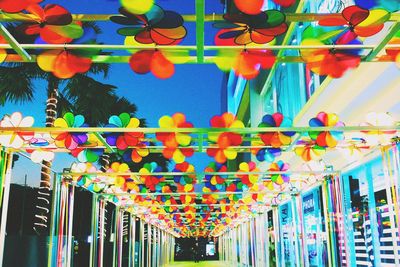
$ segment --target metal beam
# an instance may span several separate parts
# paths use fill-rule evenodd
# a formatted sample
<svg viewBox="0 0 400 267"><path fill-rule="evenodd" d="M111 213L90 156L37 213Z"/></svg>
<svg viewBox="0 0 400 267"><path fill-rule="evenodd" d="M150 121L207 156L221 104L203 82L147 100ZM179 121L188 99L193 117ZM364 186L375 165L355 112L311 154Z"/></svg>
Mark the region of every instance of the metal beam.
<svg viewBox="0 0 400 267"><path fill-rule="evenodd" d="M400 22L396 22L392 27L380 43L367 55L366 60L367 61L368 61L376 57L378 54L388 43L395 35L399 30L400 32Z"/></svg>
<svg viewBox="0 0 400 267"><path fill-rule="evenodd" d="M199 63L203 63L204 61L204 23L205 17L204 19L205 13L205 1L203 0L196 0L196 44L197 62Z"/></svg>
<svg viewBox="0 0 400 267"><path fill-rule="evenodd" d="M24 49L6 28L5 26L0 23L0 33L7 41L10 45L10 47L14 49L18 55L20 55L24 62L32 62L32 58Z"/></svg>

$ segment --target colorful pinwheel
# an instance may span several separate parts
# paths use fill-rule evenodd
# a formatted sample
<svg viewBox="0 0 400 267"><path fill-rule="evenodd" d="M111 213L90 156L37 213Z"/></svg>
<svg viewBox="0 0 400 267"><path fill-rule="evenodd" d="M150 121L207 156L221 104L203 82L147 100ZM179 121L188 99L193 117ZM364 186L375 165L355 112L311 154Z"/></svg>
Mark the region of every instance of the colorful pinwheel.
<svg viewBox="0 0 400 267"><path fill-rule="evenodd" d="M134 14L144 14L150 11L154 4L154 0L120 0L121 5L130 12Z"/></svg>
<svg viewBox="0 0 400 267"><path fill-rule="evenodd" d="M286 32L288 27L285 21L285 15L277 10L267 10L256 15L238 14L225 14L224 17L225 21L215 23L214 27L222 29L217 34L215 38L215 43L218 45L239 45L262 44L268 43L274 40L276 36L278 36Z"/></svg>
<svg viewBox="0 0 400 267"><path fill-rule="evenodd" d="M326 153L326 148L314 144L316 143L312 141L304 141L302 140L297 142L298 147L295 147L294 151L296 155L300 156L303 160L307 162L313 160L315 160L319 158Z"/></svg>
<svg viewBox="0 0 400 267"><path fill-rule="evenodd" d="M259 14L262 10L262 9L268 1L264 0L245 0L247 1L239 0L234 0L234 2L237 8L242 12L251 15L255 15ZM293 5L296 1L297 0L273 0L274 3L283 7L289 7Z"/></svg>
<svg viewBox="0 0 400 267"><path fill-rule="evenodd" d="M255 162L249 161L251 162L243 162L239 164L239 169L236 175L237 177L241 179L241 182L249 188L250 188L254 185L259 181L259 176L258 172L260 172ZM255 172L255 175L250 173ZM243 173L245 174L240 174Z"/></svg>
<svg viewBox="0 0 400 267"><path fill-rule="evenodd" d="M189 162L181 162L183 163L176 164L174 169L173 172L192 173L194 173L192 174L178 175L174 176L174 182L176 183L177 187L177 192L193 192L194 190L194 185L196 182L196 176L195 173L194 175L195 169L193 165L188 163Z"/></svg>
<svg viewBox="0 0 400 267"><path fill-rule="evenodd" d="M395 12L399 10L400 10L400 2L397 0L354 0L355 4L360 7L366 9L378 8L382 8L391 12Z"/></svg>
<svg viewBox="0 0 400 267"><path fill-rule="evenodd" d="M161 141L165 147L163 150L163 154L165 158L169 159L173 159L176 163L180 163L184 162L186 157L192 156L194 152L193 148L189 147L192 139L189 133L160 132L159 131L156 135L157 140ZM159 119L159 125L161 129L166 129L189 128L193 128L193 124L187 121L185 115L181 113L175 113L172 117L168 116L164 116Z"/></svg>
<svg viewBox="0 0 400 267"><path fill-rule="evenodd" d="M83 30L80 24L76 23L72 23L72 17L68 10L59 5L53 4L48 4L43 8L36 4L37 5L29 5L26 9L29 13L33 14L35 22L24 23L18 28L28 35L39 35L41 39L50 44L59 44L70 43L74 39L79 38L83 35Z"/></svg>
<svg viewBox="0 0 400 267"><path fill-rule="evenodd" d="M244 78L248 80L255 78L259 73L260 69L270 69L275 64L276 58L273 52L269 50L253 49L245 49L241 51L219 50L214 60L219 69L223 71L229 71L233 69L236 75Z"/></svg>
<svg viewBox="0 0 400 267"><path fill-rule="evenodd" d="M264 144L268 146L272 146L274 148L279 148L291 144L292 140L291 137L296 133L291 131L287 132L281 132L264 132L259 134L260 137ZM290 118L285 117L280 113L275 113L271 115L268 114L263 116L262 121L258 126L260 128L277 127L292 127L292 122Z"/></svg>
<svg viewBox="0 0 400 267"><path fill-rule="evenodd" d="M383 29L385 22L389 20L390 16L389 12L383 9L375 9L371 10L365 9L355 5L344 8L342 12L342 18L324 18L319 21L319 25L324 26L339 26L346 25L345 29L339 38L337 43L348 43L354 40L358 37L369 37L376 34Z"/></svg>
<svg viewBox="0 0 400 267"><path fill-rule="evenodd" d="M96 149L84 148L80 147L71 151L71 154L78 159L79 162L86 163L86 162L93 163L98 161L100 156L103 154L104 150L102 149Z"/></svg>
<svg viewBox="0 0 400 267"><path fill-rule="evenodd" d="M69 50L66 49L62 50L49 50L45 51L38 55L37 59L37 63L40 68L44 71L48 72L52 72L55 76L61 79L65 79L70 78L79 73L86 73L91 68L92 64L92 58L99 53L99 50L93 49L75 49ZM84 27L84 34L81 38L73 40L72 44L91 44L96 43L96 35L94 31L91 27ZM37 40L37 42L42 42L42 40ZM81 25L81 22L76 24Z"/></svg>
<svg viewBox="0 0 400 267"><path fill-rule="evenodd" d="M300 50L302 57L310 70L319 75L326 75L335 78L340 78L348 70L358 67L361 61L360 55L361 51L356 49L344 49L346 50L322 48L320 49L304 49ZM303 38L301 45L321 46L329 44L335 44L339 45L346 44L350 44L357 45L362 43L357 39L340 38L335 41L331 40L337 37L342 31L341 29L328 32L323 27L315 27L309 26L303 33Z"/></svg>
<svg viewBox="0 0 400 267"><path fill-rule="evenodd" d="M231 160L237 157L237 150L230 147L235 146L239 146L242 142L242 136L239 134L231 132L224 132L222 133L209 133L208 137L210 141L216 143L217 147L213 147L207 148L207 153L210 157L214 157L215 161L219 163L225 163L228 159ZM214 116L210 121L211 127L216 128L244 128L244 124L231 113L227 112L219 116Z"/></svg>
<svg viewBox="0 0 400 267"><path fill-rule="evenodd" d="M20 148L31 139L33 138L34 134L33 132L23 132L13 131L9 132L5 131L0 136L0 143L2 146L14 148ZM10 115L5 115L0 122L0 127L32 127L34 122L33 117L28 116L26 117L22 117L22 114L18 112L15 112Z"/></svg>
<svg viewBox="0 0 400 267"><path fill-rule="evenodd" d="M339 141L344 139L344 135L343 132L337 131L310 131L308 133L311 139L316 141L316 145L323 147L335 147ZM310 127L344 127L344 123L340 121L338 115L331 113L319 112L315 118L310 119L309 123Z"/></svg>
<svg viewBox="0 0 400 267"><path fill-rule="evenodd" d="M129 60L129 64L131 68L135 73L140 74L146 74L150 72L155 76L160 79L165 79L169 78L173 75L175 71L175 67L173 63L166 57L162 51L158 50L143 50L133 53Z"/></svg>
<svg viewBox="0 0 400 267"><path fill-rule="evenodd" d="M295 4L297 0L272 0L274 3L279 5L285 8L289 7Z"/></svg>
<svg viewBox="0 0 400 267"><path fill-rule="evenodd" d="M253 148L251 148L251 153L256 156L257 160L261 162L267 161L268 162L272 162L276 159L275 158L281 155L281 149L279 148L270 147L270 148L260 147L264 145L266 145L262 142L253 141L252 144ZM256 146L261 146L259 147Z"/></svg>
<svg viewBox="0 0 400 267"><path fill-rule="evenodd" d="M70 150L76 149L78 146L82 145L87 142L88 138L87 133L77 132L71 132L67 131L69 132L53 133L51 135L54 140L57 147L64 148L64 147ZM85 127L89 126L85 123L85 118L81 115L75 115L67 111L62 118L57 118L54 123L54 127L63 128L74 128Z"/></svg>
<svg viewBox="0 0 400 267"><path fill-rule="evenodd" d="M159 175L155 176L150 174L152 173L159 172L163 171L162 170L161 166L158 166L156 162L152 162L150 163L146 163L139 171L141 180L150 191L155 192L161 192L162 188L162 186L160 183L165 181L165 177Z"/></svg>
<svg viewBox="0 0 400 267"><path fill-rule="evenodd" d="M290 166L288 165L290 164L285 163L281 160L278 160L280 161L271 164L268 170L272 172L284 172L288 170ZM282 173L278 173L280 174L272 174L271 177L271 181L278 185L281 185L290 181L290 179L289 175Z"/></svg>
<svg viewBox="0 0 400 267"><path fill-rule="evenodd" d="M226 186L225 182L226 176L224 175L207 174L207 173L214 172L227 172L227 168L226 165L220 164L215 162L211 162L205 169L204 171L206 175L205 176L205 181L203 191L206 192L206 191L213 192L224 191Z"/></svg>
<svg viewBox="0 0 400 267"><path fill-rule="evenodd" d="M128 191L128 190L132 189L135 184L135 183L132 178L128 175L124 175L123 173L129 173L130 171L129 167L126 163L114 162L110 165L110 168L106 171L109 173L118 173L118 175L114 177L113 176L114 181L113 184L124 191Z"/></svg>
<svg viewBox="0 0 400 267"><path fill-rule="evenodd" d="M36 5L44 0L1 0L0 3L0 10L7 13L17 13L22 11L26 9L31 5Z"/></svg>
<svg viewBox="0 0 400 267"><path fill-rule="evenodd" d="M175 12L171 11L165 11L157 5L153 5L150 11L142 15L132 13L124 8L120 8L119 11L121 15L111 17L110 20L116 23L128 26L118 29L118 33L124 36L133 36L138 43L145 44L170 45L174 45L179 44L186 35L186 29L183 25L184 22L182 16Z"/></svg>

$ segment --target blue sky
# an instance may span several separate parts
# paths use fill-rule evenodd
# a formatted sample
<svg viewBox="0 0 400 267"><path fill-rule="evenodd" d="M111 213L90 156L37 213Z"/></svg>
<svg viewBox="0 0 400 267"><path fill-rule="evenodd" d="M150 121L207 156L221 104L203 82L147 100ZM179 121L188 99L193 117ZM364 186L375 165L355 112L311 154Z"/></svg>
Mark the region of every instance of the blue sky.
<svg viewBox="0 0 400 267"><path fill-rule="evenodd" d="M150 74L144 75L135 74L130 68L128 64L113 64L108 78L104 79L100 78L102 82L117 86L117 95L124 96L137 105L138 109L137 116L146 119L149 127L157 127L159 118L164 115L171 115L177 111L186 114L188 120L192 122L196 127L208 127L210 118L214 115L221 114L221 90L223 75L214 64L198 64L176 65L176 71L172 78L165 80L159 80ZM35 117L35 126L43 126L45 119L44 111L46 98L46 84L42 81L36 81L35 86L35 100L31 103L19 105L7 103L4 107L0 107L0 116L17 111L22 112L24 116L29 115ZM119 2L107 0L83 0L77 1L55 0L43 2L59 4L65 7L72 13L105 14L114 14L118 13ZM13 182L22 183L24 174L28 172L28 184L37 185L40 170L27 160L22 159L15 165ZM195 14L195 0L158 0L158 4L165 9L173 10L181 14ZM123 44L123 37L117 34L116 30L119 26L109 21L100 23L104 33L98 37L99 41L104 43ZM214 0L206 2L206 13L223 13L223 6L219 0ZM183 44L188 45L195 45L195 23L186 23L188 34ZM201 170L211 159L204 155L199 155L188 160ZM65 165L69 166L70 156L57 156L53 167L60 172ZM206 44L212 44L214 33L210 22L206 26Z"/></svg>

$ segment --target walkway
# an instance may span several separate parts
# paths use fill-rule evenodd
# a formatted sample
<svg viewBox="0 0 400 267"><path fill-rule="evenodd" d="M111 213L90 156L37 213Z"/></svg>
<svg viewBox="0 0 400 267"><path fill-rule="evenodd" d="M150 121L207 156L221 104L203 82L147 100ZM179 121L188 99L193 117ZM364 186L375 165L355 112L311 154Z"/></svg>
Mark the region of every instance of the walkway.
<svg viewBox="0 0 400 267"><path fill-rule="evenodd" d="M193 261L178 261L166 266L167 267L208 267L227 267L227 264L221 261L202 261L198 263L194 263Z"/></svg>

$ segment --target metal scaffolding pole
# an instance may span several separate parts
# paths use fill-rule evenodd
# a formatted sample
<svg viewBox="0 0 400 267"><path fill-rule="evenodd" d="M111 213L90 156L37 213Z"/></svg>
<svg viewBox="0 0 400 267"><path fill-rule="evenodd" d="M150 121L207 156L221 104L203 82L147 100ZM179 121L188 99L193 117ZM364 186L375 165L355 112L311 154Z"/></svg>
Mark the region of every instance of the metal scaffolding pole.
<svg viewBox="0 0 400 267"><path fill-rule="evenodd" d="M9 198L10 188L12 169L13 154L11 151L8 155L7 160L7 166L5 175L3 195L2 203L1 207L2 207L1 221L0 230L0 265L2 265L3 261L5 245L5 239L7 222L8 208Z"/></svg>
<svg viewBox="0 0 400 267"><path fill-rule="evenodd" d="M73 258L73 247L72 243L73 229L74 206L74 200L75 186L71 184L66 184L67 188L69 192L68 207L67 206L68 212L68 223L66 231L67 239L67 244L66 248L67 252L66 257L66 262L68 267L73 265L72 256Z"/></svg>
<svg viewBox="0 0 400 267"><path fill-rule="evenodd" d="M99 235L98 228L99 224L98 223L99 207L99 203L98 199L99 199L98 195L94 194L93 193L92 200L92 204L91 225L91 238L90 251L90 255L89 266L93 267L97 267L97 259L98 233Z"/></svg>
<svg viewBox="0 0 400 267"><path fill-rule="evenodd" d="M105 228L104 230L105 224L105 212L106 202L103 198L99 198L98 201L98 207L99 211L98 214L99 222L96 223L99 225L98 235L94 238L98 239L97 260L97 266L99 267L103 267L103 260L104 244Z"/></svg>
<svg viewBox="0 0 400 267"><path fill-rule="evenodd" d="M54 174L53 179L52 205L51 212L49 236L48 260L48 267L50 267L55 266L56 262L56 257L58 240L57 229L58 228L57 224L58 220L59 208L61 185L61 175L57 174Z"/></svg>

